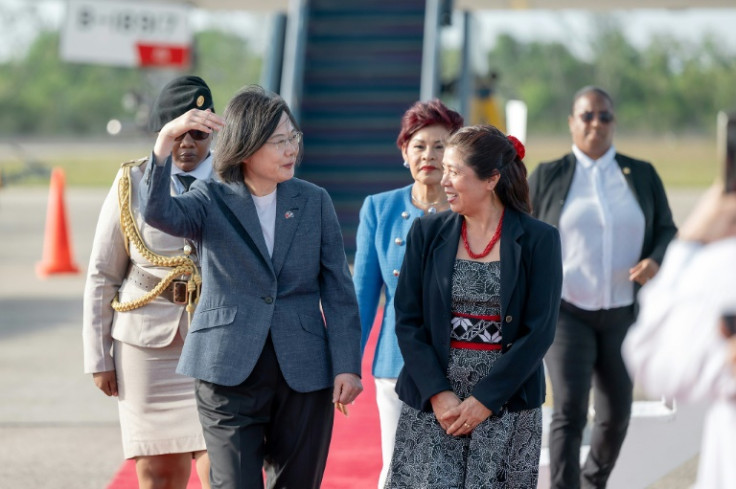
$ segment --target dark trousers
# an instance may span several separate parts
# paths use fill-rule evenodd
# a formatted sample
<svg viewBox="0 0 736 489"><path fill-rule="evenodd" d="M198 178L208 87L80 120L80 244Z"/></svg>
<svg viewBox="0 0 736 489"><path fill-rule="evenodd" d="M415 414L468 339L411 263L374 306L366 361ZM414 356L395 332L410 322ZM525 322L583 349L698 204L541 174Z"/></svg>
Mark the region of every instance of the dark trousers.
<svg viewBox="0 0 736 489"><path fill-rule="evenodd" d="M604 488L617 459L626 434L630 418L633 386L621 355L621 345L634 318L633 306L597 311L586 311L562 301L554 343L544 358L552 385L554 404L549 436L551 487L555 489ZM591 380L592 378L595 415L591 434L590 451L581 471L579 459L583 432L587 419Z"/></svg>
<svg viewBox="0 0 736 489"><path fill-rule="evenodd" d="M269 489L318 489L321 483L331 438L334 413L331 402L332 388L303 394L290 388L281 373L270 336L254 369L244 382L236 386L224 386L198 380L195 385L199 415L211 463L210 480L213 489L263 489L263 468L266 473L266 484Z"/></svg>

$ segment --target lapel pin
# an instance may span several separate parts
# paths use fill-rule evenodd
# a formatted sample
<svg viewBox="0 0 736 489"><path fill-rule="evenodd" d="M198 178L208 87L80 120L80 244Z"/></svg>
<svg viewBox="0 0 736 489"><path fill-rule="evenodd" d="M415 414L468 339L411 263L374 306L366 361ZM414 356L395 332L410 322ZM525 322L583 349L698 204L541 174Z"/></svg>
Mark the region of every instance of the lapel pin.
<svg viewBox="0 0 736 489"><path fill-rule="evenodd" d="M284 216L287 219L293 218L294 217L294 213L291 211L287 211Z"/></svg>
<svg viewBox="0 0 736 489"><path fill-rule="evenodd" d="M631 171L629 167L624 167L623 170L622 169L624 175L628 175L632 172Z"/></svg>

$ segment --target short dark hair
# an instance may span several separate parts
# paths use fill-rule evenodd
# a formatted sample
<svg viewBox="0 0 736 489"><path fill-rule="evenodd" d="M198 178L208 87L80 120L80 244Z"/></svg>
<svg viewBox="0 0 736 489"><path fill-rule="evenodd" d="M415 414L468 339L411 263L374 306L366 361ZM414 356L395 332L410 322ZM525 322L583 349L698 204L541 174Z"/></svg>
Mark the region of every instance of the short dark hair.
<svg viewBox="0 0 736 489"><path fill-rule="evenodd" d="M463 126L463 117L457 112L449 108L438 99L434 99L427 102L419 101L415 103L404 113L401 123L401 128L396 143L401 151L415 133L426 127L433 125L441 125L445 127L452 133Z"/></svg>
<svg viewBox="0 0 736 489"><path fill-rule="evenodd" d="M461 128L450 137L447 143L447 148L455 147L466 165L471 168L479 179L486 180L499 172L500 178L494 191L504 206L526 213L531 213L531 207L527 177L527 169L514 146L505 134L495 127L487 124L482 124Z"/></svg>
<svg viewBox="0 0 736 489"><path fill-rule="evenodd" d="M592 93L594 93L606 99L610 103L612 110L614 106L613 99L609 93L605 90L597 86L592 85L588 85L583 87L576 92L573 97L571 108L571 114L573 114L575 105L578 100L583 96Z"/></svg>
<svg viewBox="0 0 736 489"><path fill-rule="evenodd" d="M214 155L213 166L215 171L223 182L242 182L244 177L242 164L244 160L250 157L262 147L277 128L283 113L287 114L295 129L300 130L287 104L279 95L265 90L257 85L249 85L238 91L228 103L223 114L225 125L218 134ZM303 145L300 141L297 163L301 160L303 152Z"/></svg>

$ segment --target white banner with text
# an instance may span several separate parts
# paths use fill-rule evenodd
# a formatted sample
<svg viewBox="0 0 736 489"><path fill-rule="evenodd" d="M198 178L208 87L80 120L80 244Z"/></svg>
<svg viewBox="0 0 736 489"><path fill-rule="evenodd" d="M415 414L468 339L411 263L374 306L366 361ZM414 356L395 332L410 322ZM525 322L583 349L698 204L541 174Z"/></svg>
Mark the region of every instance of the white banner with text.
<svg viewBox="0 0 736 489"><path fill-rule="evenodd" d="M60 52L63 61L133 67L158 67L188 69L191 65L192 33L189 19L190 7L176 4L160 4L141 2L70 0L62 29Z"/></svg>

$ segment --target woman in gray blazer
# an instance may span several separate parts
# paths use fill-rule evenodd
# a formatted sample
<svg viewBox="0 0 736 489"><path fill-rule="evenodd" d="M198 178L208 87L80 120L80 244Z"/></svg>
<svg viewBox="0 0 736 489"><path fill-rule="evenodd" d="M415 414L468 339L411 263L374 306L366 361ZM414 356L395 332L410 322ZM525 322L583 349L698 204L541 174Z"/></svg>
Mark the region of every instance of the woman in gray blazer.
<svg viewBox="0 0 736 489"><path fill-rule="evenodd" d="M222 119L209 111L193 110L164 126L159 134L141 192L145 221L171 234L186 237L197 243L202 265L202 291L177 371L194 378L198 409L210 455L212 488L231 489L263 487L262 468L266 470L269 487L319 488L324 471L333 423L333 402L341 410L360 393L360 324L357 302L343 246L343 239L331 199L324 189L293 177L302 153L301 134L287 105L280 97L253 85L238 92L229 102ZM173 198L166 190L165 176L171 164L171 147L176 138L192 130L210 132L219 130L214 167L220 181L196 182L187 194Z"/></svg>

